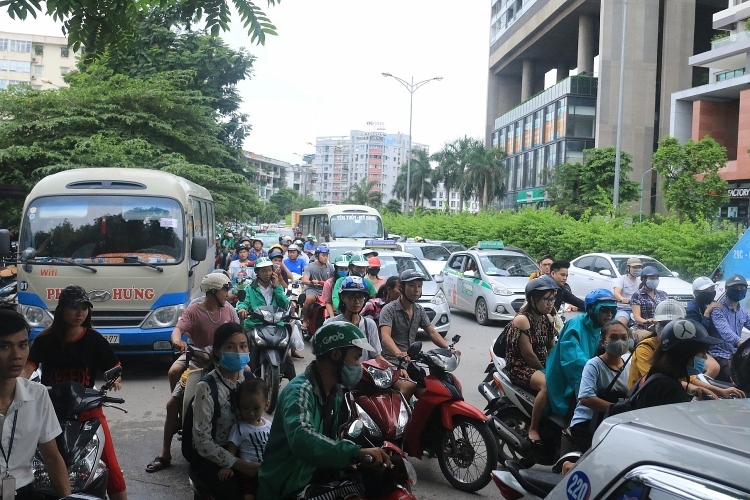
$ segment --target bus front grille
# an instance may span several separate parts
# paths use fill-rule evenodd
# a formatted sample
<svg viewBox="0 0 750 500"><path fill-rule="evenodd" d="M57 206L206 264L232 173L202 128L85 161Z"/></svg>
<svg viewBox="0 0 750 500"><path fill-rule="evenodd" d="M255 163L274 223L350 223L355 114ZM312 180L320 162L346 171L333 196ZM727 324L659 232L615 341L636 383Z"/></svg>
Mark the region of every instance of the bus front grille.
<svg viewBox="0 0 750 500"><path fill-rule="evenodd" d="M150 313L152 311L135 311L127 310L111 311L92 309L92 324L94 328L130 328L139 327Z"/></svg>

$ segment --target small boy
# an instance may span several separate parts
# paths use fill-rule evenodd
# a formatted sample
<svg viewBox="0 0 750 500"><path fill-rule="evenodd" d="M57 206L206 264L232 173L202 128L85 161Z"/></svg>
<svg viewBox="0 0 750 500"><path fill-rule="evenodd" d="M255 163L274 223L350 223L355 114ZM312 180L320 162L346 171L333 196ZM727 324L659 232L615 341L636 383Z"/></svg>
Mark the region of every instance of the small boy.
<svg viewBox="0 0 750 500"><path fill-rule="evenodd" d="M246 379L239 387L237 397L241 420L234 425L230 432L227 450L236 456L238 451L240 459L248 462L255 463L259 466L263 459L263 453L269 437L271 422L262 417L263 413L268 408L269 404L267 397L267 385L261 378ZM239 475L244 500L255 500L258 484L256 467L254 476ZM234 471L229 468L222 468L219 472L219 479L223 481L233 477Z"/></svg>

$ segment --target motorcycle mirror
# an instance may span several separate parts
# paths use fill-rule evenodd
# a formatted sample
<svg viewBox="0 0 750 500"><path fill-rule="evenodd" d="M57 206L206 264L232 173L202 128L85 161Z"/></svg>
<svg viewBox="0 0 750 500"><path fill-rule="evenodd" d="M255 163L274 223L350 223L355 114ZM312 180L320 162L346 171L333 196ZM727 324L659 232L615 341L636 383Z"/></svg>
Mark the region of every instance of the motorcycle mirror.
<svg viewBox="0 0 750 500"><path fill-rule="evenodd" d="M107 382L114 380L120 376L122 372L122 368L121 366L117 366L109 370L104 373L104 377Z"/></svg>
<svg viewBox="0 0 750 500"><path fill-rule="evenodd" d="M422 351L422 342L418 341L417 341L412 344L411 344L407 350L407 353L410 358L413 358Z"/></svg>
<svg viewBox="0 0 750 500"><path fill-rule="evenodd" d="M461 337L459 336L461 335L455 335L451 340L453 344L458 343Z"/></svg>
<svg viewBox="0 0 750 500"><path fill-rule="evenodd" d="M347 431L348 436L352 438L357 438L361 435L364 425L361 419L357 419L351 423Z"/></svg>

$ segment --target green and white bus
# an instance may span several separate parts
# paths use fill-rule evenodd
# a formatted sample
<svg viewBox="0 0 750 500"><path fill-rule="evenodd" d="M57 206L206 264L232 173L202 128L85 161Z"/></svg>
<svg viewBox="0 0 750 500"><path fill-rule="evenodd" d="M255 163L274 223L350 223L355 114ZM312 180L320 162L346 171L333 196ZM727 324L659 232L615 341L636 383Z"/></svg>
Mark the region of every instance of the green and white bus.
<svg viewBox="0 0 750 500"><path fill-rule="evenodd" d="M62 172L45 177L31 191L25 200L19 236L18 277L18 308L32 327L32 338L50 324L61 290L72 283L84 287L93 305L92 316L93 326L121 353L162 353L171 351L170 334L185 307L200 294L199 287L202 278L213 269L213 258L205 258L214 247L215 229L214 204L208 190L183 178L157 170L117 168L82 168Z"/></svg>

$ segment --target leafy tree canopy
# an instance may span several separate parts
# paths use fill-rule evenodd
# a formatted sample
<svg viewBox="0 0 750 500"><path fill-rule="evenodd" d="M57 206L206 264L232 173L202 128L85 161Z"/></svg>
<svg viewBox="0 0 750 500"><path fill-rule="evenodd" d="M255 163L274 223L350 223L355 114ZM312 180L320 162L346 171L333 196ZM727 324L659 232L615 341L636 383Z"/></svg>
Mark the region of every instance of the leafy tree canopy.
<svg viewBox="0 0 750 500"><path fill-rule="evenodd" d="M308 196L301 197L296 190L289 188L281 188L269 198L269 202L274 205L279 213L286 214L296 211L303 210L306 208L318 207L319 203ZM270 221L274 223L279 221Z"/></svg>

